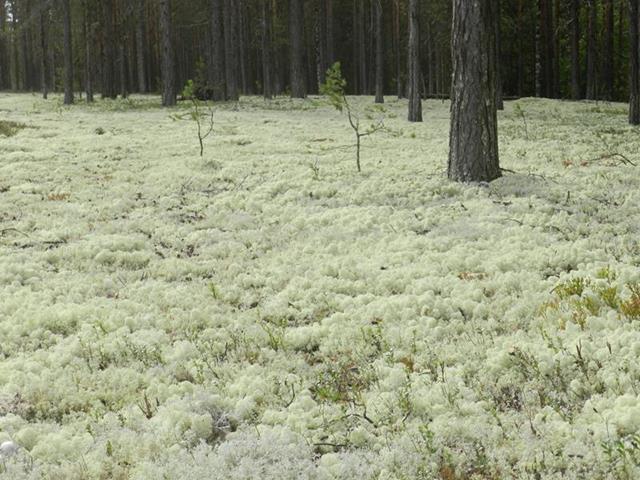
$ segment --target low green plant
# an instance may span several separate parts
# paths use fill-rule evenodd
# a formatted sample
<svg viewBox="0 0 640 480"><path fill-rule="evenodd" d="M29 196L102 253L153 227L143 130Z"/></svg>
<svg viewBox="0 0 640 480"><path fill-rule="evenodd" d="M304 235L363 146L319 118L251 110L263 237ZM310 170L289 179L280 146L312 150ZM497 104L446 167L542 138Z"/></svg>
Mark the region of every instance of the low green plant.
<svg viewBox="0 0 640 480"><path fill-rule="evenodd" d="M379 113L378 118L368 127L364 127L361 122L362 112L357 112L353 105L348 100L345 91L347 83L342 75L340 62L336 62L327 70L325 83L320 86L320 93L326 97L330 105L340 112L346 113L350 126L354 133L356 145L356 161L357 171L361 173L361 146L362 138L372 135L381 130L385 130L384 119L385 110L380 106L375 110Z"/></svg>
<svg viewBox="0 0 640 480"><path fill-rule="evenodd" d="M17 122L0 120L0 135L7 137L10 137L14 135L22 129L26 128L26 125Z"/></svg>

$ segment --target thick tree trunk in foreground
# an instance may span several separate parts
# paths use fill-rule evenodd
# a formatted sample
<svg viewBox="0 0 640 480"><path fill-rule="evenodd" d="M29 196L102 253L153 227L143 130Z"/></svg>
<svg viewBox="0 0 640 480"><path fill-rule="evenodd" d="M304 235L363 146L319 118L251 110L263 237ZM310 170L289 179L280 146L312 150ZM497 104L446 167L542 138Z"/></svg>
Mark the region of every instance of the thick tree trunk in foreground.
<svg viewBox="0 0 640 480"><path fill-rule="evenodd" d="M376 94L375 103L384 103L384 55L383 32L383 17L382 0L375 0L376 40Z"/></svg>
<svg viewBox="0 0 640 480"><path fill-rule="evenodd" d="M170 0L159 0L161 41L161 52L162 62L161 69L163 89L162 96L162 106L173 106L176 104L175 69L175 62L172 39L171 13Z"/></svg>
<svg viewBox="0 0 640 480"><path fill-rule="evenodd" d="M408 93L409 107L408 120L412 122L422 122L422 105L420 93L420 76L419 48L420 42L419 35L418 0L410 0L409 9L409 79L408 83L409 89Z"/></svg>
<svg viewBox="0 0 640 480"><path fill-rule="evenodd" d="M71 14L69 0L62 0L63 24L63 35L64 65L64 104L69 105L74 103L73 86L73 64L72 49L71 26Z"/></svg>
<svg viewBox="0 0 640 480"><path fill-rule="evenodd" d="M306 90L304 68L304 46L303 25L304 21L303 0L289 0L289 7L290 51L290 68L291 98L304 98L306 95Z"/></svg>
<svg viewBox="0 0 640 480"><path fill-rule="evenodd" d="M629 123L633 125L640 125L640 58L639 13L639 0L629 0L630 24L630 96Z"/></svg>
<svg viewBox="0 0 640 480"><path fill-rule="evenodd" d="M450 143L448 170L449 179L462 182L491 181L501 176L499 164L497 131L496 86L495 63L491 60L495 54L494 23L492 2L487 1L481 2L465 0L453 0L452 50L453 72Z"/></svg>

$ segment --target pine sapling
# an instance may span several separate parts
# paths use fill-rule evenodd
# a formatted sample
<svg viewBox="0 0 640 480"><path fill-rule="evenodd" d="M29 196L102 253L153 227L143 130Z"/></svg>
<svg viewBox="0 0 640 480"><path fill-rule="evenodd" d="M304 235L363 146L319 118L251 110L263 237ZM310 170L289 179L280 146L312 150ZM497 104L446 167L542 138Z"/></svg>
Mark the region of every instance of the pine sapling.
<svg viewBox="0 0 640 480"><path fill-rule="evenodd" d="M363 137L370 136L379 131L385 129L384 122L384 117L381 116L376 122L367 127L363 127L361 124L360 114L355 110L348 100L345 91L347 83L342 75L340 62L336 62L327 70L325 83L320 86L320 90L321 94L327 97L329 104L342 113L346 113L350 126L354 133L356 145L356 159L357 171L361 173L360 151L361 153L361 142ZM378 111L384 111L379 108Z"/></svg>
<svg viewBox="0 0 640 480"><path fill-rule="evenodd" d="M200 156L203 157L204 149L204 140L213 133L214 121L214 115L213 108L210 107L207 114L208 124L204 129L202 123L202 117L200 101L195 92L193 80L188 80L188 81L183 90L182 94L184 98L190 100L192 103L192 108L190 113L191 117L197 124L197 133L200 149Z"/></svg>

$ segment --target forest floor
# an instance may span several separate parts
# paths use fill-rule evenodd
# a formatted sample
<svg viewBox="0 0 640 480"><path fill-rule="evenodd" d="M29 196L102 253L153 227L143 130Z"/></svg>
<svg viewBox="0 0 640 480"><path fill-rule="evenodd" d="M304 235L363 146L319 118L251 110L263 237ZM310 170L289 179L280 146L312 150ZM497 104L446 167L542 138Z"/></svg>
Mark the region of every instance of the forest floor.
<svg viewBox="0 0 640 480"><path fill-rule="evenodd" d="M206 139L202 159L187 102L172 110L160 109L156 97L63 107L59 99L0 93L0 443L11 440L21 447L16 455L0 454L0 479L319 479L572 479L639 478L640 468L640 134L626 123L626 105L525 99L509 103L499 117L503 178L489 184L463 185L446 181L449 103L426 101L422 125L405 122L406 102L388 98L385 124L390 128L364 140L361 175L356 172L352 133L345 117L315 99L301 101L243 98L239 103L214 107L214 133ZM352 99L362 110L372 99Z"/></svg>

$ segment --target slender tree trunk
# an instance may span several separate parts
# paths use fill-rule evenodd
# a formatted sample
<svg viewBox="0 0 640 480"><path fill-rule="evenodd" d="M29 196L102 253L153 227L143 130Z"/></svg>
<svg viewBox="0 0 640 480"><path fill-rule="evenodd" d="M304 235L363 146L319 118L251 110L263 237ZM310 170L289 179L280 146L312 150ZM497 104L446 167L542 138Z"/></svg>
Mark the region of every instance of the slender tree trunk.
<svg viewBox="0 0 640 480"><path fill-rule="evenodd" d="M396 81L396 92L398 99L403 98L402 77L402 50L400 36L400 0L393 0L393 30L395 59Z"/></svg>
<svg viewBox="0 0 640 480"><path fill-rule="evenodd" d="M326 22L326 46L327 68L333 65L335 61L334 44L334 27L333 4L333 0L325 0Z"/></svg>
<svg viewBox="0 0 640 480"><path fill-rule="evenodd" d="M237 60L236 55L237 47L236 12L234 6L234 0L224 0L224 10L223 14L224 20L224 38L225 60L226 100L238 101L239 99L237 77Z"/></svg>
<svg viewBox="0 0 640 480"><path fill-rule="evenodd" d="M604 71L604 79L605 87L604 95L606 100L612 100L614 92L614 9L613 0L605 0L605 40L604 44L605 48L603 69Z"/></svg>
<svg viewBox="0 0 640 480"><path fill-rule="evenodd" d="M327 35L328 23L325 0L316 0L315 9L315 34L316 56L316 68L317 84L322 85L325 81L326 72L329 66L327 58Z"/></svg>
<svg viewBox="0 0 640 480"><path fill-rule="evenodd" d="M358 59L358 66L360 89L360 94L368 94L367 70L365 40L366 37L365 32L365 17L364 0L357 0L357 37Z"/></svg>
<svg viewBox="0 0 640 480"><path fill-rule="evenodd" d="M493 58L495 47L493 9L493 2L480 2L465 0L453 0L452 48L453 72L450 141L450 150L448 166L448 179L461 182L492 181L500 176L497 133L497 111L495 101L496 77Z"/></svg>
<svg viewBox="0 0 640 480"><path fill-rule="evenodd" d="M225 82L226 78L225 63L225 38L223 28L223 0L209 0L210 10L211 38L210 54L211 60L209 79L210 86L212 90L213 101L224 101L226 98L226 93Z"/></svg>
<svg viewBox="0 0 640 480"><path fill-rule="evenodd" d="M419 53L420 40L419 35L419 10L418 8L419 0L410 0L409 5L409 79L408 84L409 88L408 92L409 104L408 120L411 122L422 122L422 104L420 92L420 78L421 80Z"/></svg>
<svg viewBox="0 0 640 480"><path fill-rule="evenodd" d="M45 26L45 17L49 15L49 9L43 6L40 12L39 18L40 40L41 60L40 70L40 80L43 98L48 99L48 85L47 81L48 79L48 61L47 32ZM1 74L0 76L0 83L1 81Z"/></svg>
<svg viewBox="0 0 640 480"><path fill-rule="evenodd" d="M116 98L117 94L115 86L115 55L114 48L115 44L114 23L113 11L114 9L114 0L101 0L102 10L103 49L102 74L102 98Z"/></svg>
<svg viewBox="0 0 640 480"><path fill-rule="evenodd" d="M128 81L127 70L126 43L126 38L121 41L119 46L120 82L120 94L123 99L128 98ZM174 84L175 86L175 79Z"/></svg>
<svg viewBox="0 0 640 480"><path fill-rule="evenodd" d="M587 85L586 98L590 100L596 100L598 95L597 88L596 50L596 45L597 41L596 37L597 21L597 15L596 0L588 0L589 4L588 8L587 57Z"/></svg>
<svg viewBox="0 0 640 480"><path fill-rule="evenodd" d="M89 104L94 101L93 84L94 67L93 66L93 27L90 18L90 14L88 0L82 0L83 18L83 29L84 45L85 82L86 100Z"/></svg>
<svg viewBox="0 0 640 480"><path fill-rule="evenodd" d="M640 20L639 11L639 0L629 0L630 28L630 96L629 123L633 125L640 125L640 45L639 24Z"/></svg>
<svg viewBox="0 0 640 480"><path fill-rule="evenodd" d="M69 0L61 0L62 4L63 20L63 28L64 73L64 104L69 105L74 103L73 84L73 68L72 45L71 18L71 14Z"/></svg>
<svg viewBox="0 0 640 480"><path fill-rule="evenodd" d="M375 103L384 103L384 60L383 17L382 0L374 0L375 9L376 41L376 94Z"/></svg>
<svg viewBox="0 0 640 480"><path fill-rule="evenodd" d="M136 0L137 13L136 18L136 44L137 60L136 64L138 88L141 93L148 93L149 89L147 84L146 65L147 54L146 39L146 25L145 4L145 0Z"/></svg>
<svg viewBox="0 0 640 480"><path fill-rule="evenodd" d="M304 42L303 27L304 17L303 4L304 0L289 0L289 9L290 57L291 98L304 98L306 95L304 57Z"/></svg>
<svg viewBox="0 0 640 480"><path fill-rule="evenodd" d="M245 14L245 7L244 0L235 0L236 12L236 31L238 32L237 53L238 62L240 77L240 85L242 94L247 94L249 91L247 65L248 50L247 47L247 32Z"/></svg>
<svg viewBox="0 0 640 480"><path fill-rule="evenodd" d="M581 100L580 77L580 4L580 0L571 0L571 95L573 100Z"/></svg>
<svg viewBox="0 0 640 480"><path fill-rule="evenodd" d="M272 99L273 97L271 54L272 49L271 38L271 18L269 4L269 0L262 0L262 59L263 81L263 94L265 99Z"/></svg>
<svg viewBox="0 0 640 480"><path fill-rule="evenodd" d="M161 71L163 87L162 100L162 105L166 107L176 105L175 68L175 55L173 47L172 34L172 25L170 0L159 0L160 29L161 33L162 63Z"/></svg>

